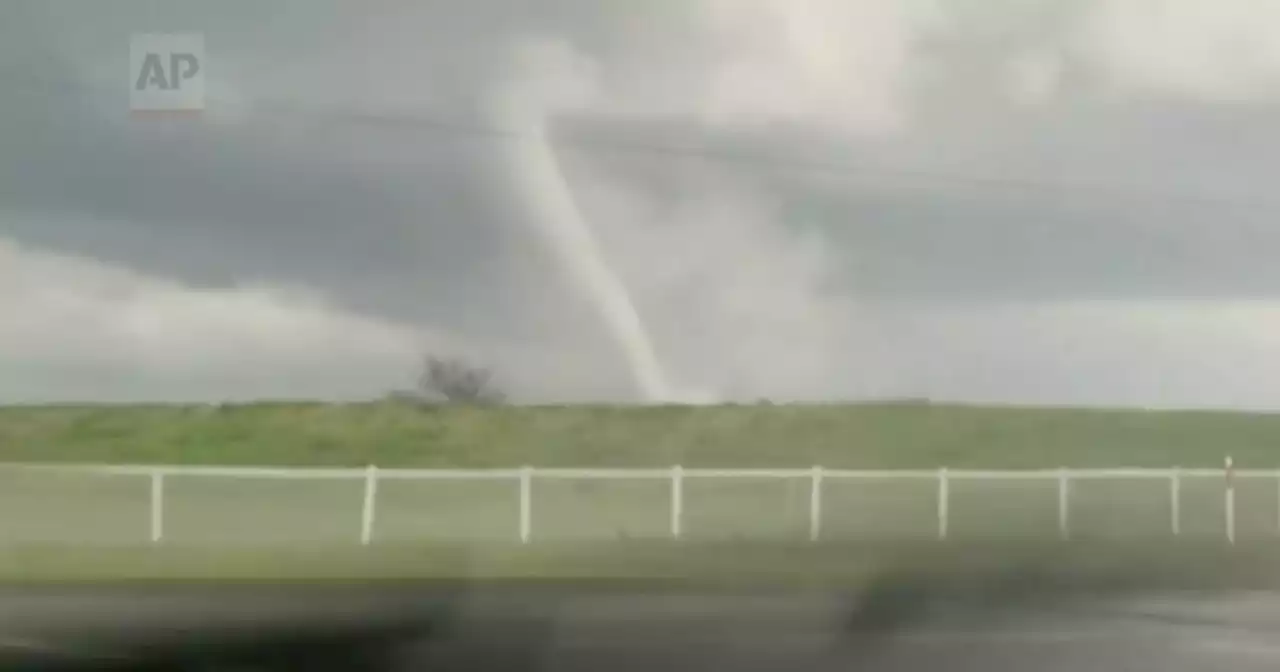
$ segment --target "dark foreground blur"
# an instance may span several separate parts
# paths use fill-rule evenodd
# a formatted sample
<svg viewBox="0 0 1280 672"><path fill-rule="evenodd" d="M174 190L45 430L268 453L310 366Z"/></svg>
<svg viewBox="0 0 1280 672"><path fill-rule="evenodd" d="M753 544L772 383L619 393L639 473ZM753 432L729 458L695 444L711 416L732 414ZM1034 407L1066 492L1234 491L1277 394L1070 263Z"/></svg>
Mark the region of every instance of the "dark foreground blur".
<svg viewBox="0 0 1280 672"><path fill-rule="evenodd" d="M1061 670L1158 669L1179 671L1272 669L1279 662L1280 604L1270 578L1280 575L1274 548L1093 548L1078 546L1006 547L792 548L725 546L648 549L650 568L685 566L684 576L573 577L292 581L72 582L15 583L0 589L0 669L45 670L405 670L476 671L703 670L764 672L771 670ZM727 567L751 568L754 561L779 571L729 579ZM861 568L858 580L822 581L844 566Z"/></svg>

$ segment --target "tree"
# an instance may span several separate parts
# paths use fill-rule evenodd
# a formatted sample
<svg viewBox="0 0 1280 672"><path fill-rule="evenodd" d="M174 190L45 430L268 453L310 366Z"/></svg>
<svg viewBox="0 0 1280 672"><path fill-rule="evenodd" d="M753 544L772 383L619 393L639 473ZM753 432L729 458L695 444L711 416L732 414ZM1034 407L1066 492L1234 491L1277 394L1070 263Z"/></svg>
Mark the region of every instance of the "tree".
<svg viewBox="0 0 1280 672"><path fill-rule="evenodd" d="M460 357L442 357L429 355L425 358L423 369L418 382L419 391L425 397L441 397L449 403L464 404L498 404L505 401L505 395L495 387L492 381L492 372L486 368L475 365Z"/></svg>

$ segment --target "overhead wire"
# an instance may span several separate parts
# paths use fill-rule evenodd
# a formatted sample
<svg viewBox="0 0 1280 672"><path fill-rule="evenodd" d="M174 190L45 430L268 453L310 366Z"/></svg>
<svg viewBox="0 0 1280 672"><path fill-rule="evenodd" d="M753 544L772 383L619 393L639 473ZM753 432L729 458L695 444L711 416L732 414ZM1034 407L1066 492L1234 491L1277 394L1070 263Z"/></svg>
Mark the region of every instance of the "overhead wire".
<svg viewBox="0 0 1280 672"><path fill-rule="evenodd" d="M1178 204L1251 209L1280 209L1280 200L1239 195L1212 194L1182 190L1177 191L1093 182L1049 180L1022 176L965 173L927 168L874 165L838 156L800 155L726 148L705 143L639 141L605 134L557 130L548 139L560 149L614 152L710 162L762 170L830 175L853 180L880 180L891 188L921 189L929 186L1056 198L1079 195L1113 201ZM284 123L311 123L383 129L413 129L417 131L501 142L530 141L529 133L492 124L430 115L422 112L399 112L311 107L280 100L255 100L248 103L248 117L256 120L287 119ZM51 86L46 82L39 89L84 92L106 90L83 82ZM13 93L13 81L3 84L7 93Z"/></svg>

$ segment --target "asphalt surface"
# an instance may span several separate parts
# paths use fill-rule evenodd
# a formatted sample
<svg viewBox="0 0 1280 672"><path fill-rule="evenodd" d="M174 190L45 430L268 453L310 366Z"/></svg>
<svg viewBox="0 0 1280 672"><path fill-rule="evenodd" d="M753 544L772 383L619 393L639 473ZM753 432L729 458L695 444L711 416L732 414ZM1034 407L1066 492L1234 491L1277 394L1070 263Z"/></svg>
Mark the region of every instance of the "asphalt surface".
<svg viewBox="0 0 1280 672"><path fill-rule="evenodd" d="M751 594L666 588L553 586L493 588L389 585L334 588L291 586L107 588L65 587L0 591L0 651L13 655L119 656L161 643L211 642L328 627L327 633L406 626L382 644L397 670L555 670L567 672L643 672L714 669L720 672L859 670L909 671L1032 670L1050 672L1157 670L1177 672L1274 670L1280 659L1280 593L1227 593L1141 594L1115 598L1055 599L1016 604L970 604L943 600L891 622L859 620L859 597L809 592Z"/></svg>
<svg viewBox="0 0 1280 672"><path fill-rule="evenodd" d="M586 671L606 666L616 672L662 669L777 670L1030 670L1057 671L1154 669L1179 671L1275 669L1280 656L1280 595L1150 596L1112 602L1106 600L1064 605L976 609L967 605L940 605L928 614L888 629L850 625L850 600L827 596L808 596L686 598L682 600L582 599L562 606L539 669Z"/></svg>

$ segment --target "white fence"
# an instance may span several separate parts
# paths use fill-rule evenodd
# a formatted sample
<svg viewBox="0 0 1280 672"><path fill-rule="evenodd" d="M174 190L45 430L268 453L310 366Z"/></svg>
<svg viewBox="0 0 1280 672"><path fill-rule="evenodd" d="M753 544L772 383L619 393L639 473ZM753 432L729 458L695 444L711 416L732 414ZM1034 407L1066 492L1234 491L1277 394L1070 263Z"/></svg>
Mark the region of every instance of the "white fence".
<svg viewBox="0 0 1280 672"><path fill-rule="evenodd" d="M928 488L933 529L923 533L943 540L952 536L953 489L966 482L1042 482L1046 490L1036 490L1035 498L1048 498L1056 491L1056 535L1066 540L1072 536L1073 490L1081 484L1093 481L1119 480L1152 483L1167 491L1167 499L1157 506L1167 510L1166 534L1179 535L1183 532L1183 486L1189 479L1201 482L1200 495L1221 491L1220 526L1222 537L1231 544L1236 542L1236 488L1245 481L1275 484L1268 516L1274 516L1273 533L1280 536L1280 470L1233 470L1229 458L1222 469L1140 469L952 470L855 470L814 467L806 469L702 469L675 467L658 469L577 469L555 468L478 469L283 468L69 465L9 465L0 467L0 473L83 475L96 477L125 476L149 480L146 523L151 542L159 543L167 537L166 523L170 482L176 478L333 481L352 481L362 489L357 529L355 511L351 511L350 538L364 544L376 542L380 509L380 486L402 481L489 481L510 483L515 495L510 514L517 539L526 543L537 538L537 484L559 481L657 481L664 493L659 501L645 500L645 506L665 508L660 513L666 520L664 536L678 539L686 535L686 492L691 481L709 479L785 480L798 485L808 501L796 513L807 517L807 537L815 541L822 539L830 517L840 517L841 511L826 512L824 490L853 483L857 488L873 482L915 482ZM1149 491L1145 505L1151 506Z"/></svg>

